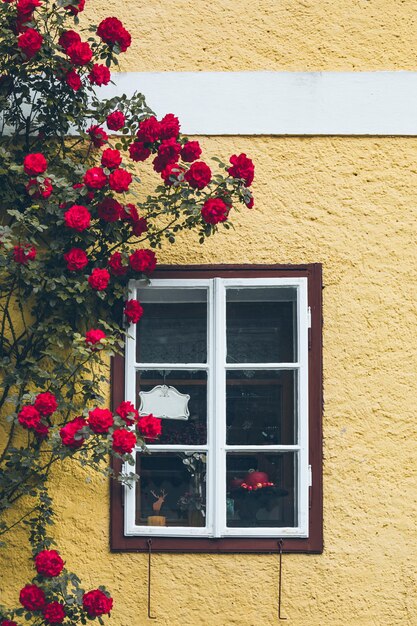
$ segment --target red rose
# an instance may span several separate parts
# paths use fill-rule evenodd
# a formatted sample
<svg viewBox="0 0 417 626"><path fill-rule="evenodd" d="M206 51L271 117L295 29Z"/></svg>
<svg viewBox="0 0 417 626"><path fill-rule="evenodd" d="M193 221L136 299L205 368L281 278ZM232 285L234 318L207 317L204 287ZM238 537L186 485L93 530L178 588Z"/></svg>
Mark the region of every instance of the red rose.
<svg viewBox="0 0 417 626"><path fill-rule="evenodd" d="M29 244L25 244L22 246L14 246L13 251L13 257L15 262L19 264L26 265L30 261L36 259L37 251L35 247Z"/></svg>
<svg viewBox="0 0 417 626"><path fill-rule="evenodd" d="M28 26L26 26L27 22L30 21L31 16L23 15L17 15L15 23L15 27L14 29L16 33L21 33L25 32L28 28Z"/></svg>
<svg viewBox="0 0 417 626"><path fill-rule="evenodd" d="M30 611L35 611L39 610L43 608L45 604L45 595L42 589L36 585L32 584L27 584L20 592L19 599L24 608Z"/></svg>
<svg viewBox="0 0 417 626"><path fill-rule="evenodd" d="M75 418L64 426L59 431L62 442L62 444L71 448L77 448L81 447L85 440L85 437L78 436L76 440L75 437L86 425L86 420L79 416Z"/></svg>
<svg viewBox="0 0 417 626"><path fill-rule="evenodd" d="M117 408L115 412L125 421L127 425L133 425L135 420L139 419L139 414L132 403L128 401L123 401Z"/></svg>
<svg viewBox="0 0 417 626"><path fill-rule="evenodd" d="M161 173L168 164L164 159L157 155L153 161L153 168L156 172Z"/></svg>
<svg viewBox="0 0 417 626"><path fill-rule="evenodd" d="M75 43L80 43L81 39L80 35L76 32L72 30L67 30L69 31L64 31L60 36L58 42L61 47L65 50Z"/></svg>
<svg viewBox="0 0 417 626"><path fill-rule="evenodd" d="M203 162L199 161L192 164L189 170L185 173L184 177L191 187L195 189L202 189L210 183L211 179L211 171L209 167Z"/></svg>
<svg viewBox="0 0 417 626"><path fill-rule="evenodd" d="M87 331L85 335L85 342L88 346L92 346L98 343L103 339L107 336L106 335L102 330L98 329L92 329L88 331Z"/></svg>
<svg viewBox="0 0 417 626"><path fill-rule="evenodd" d="M26 31L18 36L18 46L26 56L29 59L33 58L40 49L43 42L43 38L41 34L32 28L28 28Z"/></svg>
<svg viewBox="0 0 417 626"><path fill-rule="evenodd" d="M146 219L144 218L139 218L139 219L132 223L132 232L136 237L140 237L142 234L148 230L148 224Z"/></svg>
<svg viewBox="0 0 417 626"><path fill-rule="evenodd" d="M96 617L110 612L113 606L113 600L100 590L96 589L88 592L83 595L83 608L87 613L89 617Z"/></svg>
<svg viewBox="0 0 417 626"><path fill-rule="evenodd" d="M184 168L183 168L176 163L169 164L162 170L161 175L164 181L165 185L170 186L174 184L174 182L178 182L179 176L185 172Z"/></svg>
<svg viewBox="0 0 417 626"><path fill-rule="evenodd" d="M18 0L16 7L18 15L18 20L21 21L24 19L24 21L30 21L34 11L37 7L41 6L41 2L38 0Z"/></svg>
<svg viewBox="0 0 417 626"><path fill-rule="evenodd" d="M202 151L198 141L189 141L182 147L181 152L181 157L184 162L192 162L198 159L201 155Z"/></svg>
<svg viewBox="0 0 417 626"><path fill-rule="evenodd" d="M121 154L119 150L113 149L108 148L103 151L101 160L102 166L111 169L117 168L122 162L122 158Z"/></svg>
<svg viewBox="0 0 417 626"><path fill-rule="evenodd" d="M34 18L33 13L37 7L41 6L41 2L38 0L18 0L17 4L16 2L17 15L14 28L15 32L21 33L26 31L29 27L27 24L30 22L34 22Z"/></svg>
<svg viewBox="0 0 417 626"><path fill-rule="evenodd" d="M144 142L136 141L129 145L129 153L132 160L137 162L144 161L150 156L151 152L149 148L145 147Z"/></svg>
<svg viewBox="0 0 417 626"><path fill-rule="evenodd" d="M88 283L90 284L91 288L95 290L100 291L104 290L108 285L110 278L109 272L105 269L95 268L92 273L88 278Z"/></svg>
<svg viewBox="0 0 417 626"><path fill-rule="evenodd" d="M88 423L92 431L98 434L108 433L109 428L113 425L113 417L111 411L108 409L104 409L96 408L89 412Z"/></svg>
<svg viewBox="0 0 417 626"><path fill-rule="evenodd" d="M247 158L245 153L238 155L234 155L230 157L230 163L233 165L227 170L230 175L235 178L240 178L244 180L244 186L249 187L253 181L254 177L254 165L251 159Z"/></svg>
<svg viewBox="0 0 417 626"><path fill-rule="evenodd" d="M71 4L68 4L65 8L74 15L77 15L78 13L83 11L85 6L85 0L72 0Z"/></svg>
<svg viewBox="0 0 417 626"><path fill-rule="evenodd" d="M121 219L128 221L132 223L132 233L138 237L142 234L148 230L148 224L146 219L139 216L138 211L135 205L131 204L126 204L122 209Z"/></svg>
<svg viewBox="0 0 417 626"><path fill-rule="evenodd" d="M129 262L131 267L134 271L141 272L148 274L152 272L156 266L156 258L155 253L151 250L142 249L138 249L129 256Z"/></svg>
<svg viewBox="0 0 417 626"><path fill-rule="evenodd" d="M201 211L202 216L205 222L209 224L215 224L226 221L228 216L229 211L231 207L224 202L221 198L209 198L204 204Z"/></svg>
<svg viewBox="0 0 417 626"><path fill-rule="evenodd" d="M106 143L108 136L104 129L96 125L92 125L86 132L90 135L90 139L95 147L100 147Z"/></svg>
<svg viewBox="0 0 417 626"><path fill-rule="evenodd" d="M140 142L147 142L152 143L159 139L160 133L160 124L155 117L156 116L152 116L140 122L138 131L137 132L137 137Z"/></svg>
<svg viewBox="0 0 417 626"><path fill-rule="evenodd" d="M117 44L119 47L121 52L125 52L131 43L131 38L130 34L123 26L122 22L118 19L114 17L107 17L99 25L97 29L97 35L106 43L111 46Z"/></svg>
<svg viewBox="0 0 417 626"><path fill-rule="evenodd" d="M104 65L100 64L94 64L91 71L88 76L90 83L100 86L108 84L111 78L110 70Z"/></svg>
<svg viewBox="0 0 417 626"><path fill-rule="evenodd" d="M173 163L178 161L181 149L181 145L173 138L166 140L162 141L158 149L158 157L168 165L168 163Z"/></svg>
<svg viewBox="0 0 417 626"><path fill-rule="evenodd" d="M84 175L83 180L86 185L90 189L102 189L106 185L107 181L107 177L102 169L98 167L95 167L88 169Z"/></svg>
<svg viewBox="0 0 417 626"><path fill-rule="evenodd" d="M49 432L49 426L45 424L41 423L40 423L35 427L34 431L36 435L39 439L43 439L47 437Z"/></svg>
<svg viewBox="0 0 417 626"><path fill-rule="evenodd" d="M153 440L157 438L162 433L161 422L162 420L159 418L155 418L152 414L148 414L150 415L142 416L137 422L137 427L142 436L147 439Z"/></svg>
<svg viewBox="0 0 417 626"><path fill-rule="evenodd" d="M47 160L45 158L42 153L33 153L29 154L24 158L23 165L25 173L30 176L37 176L45 172L48 166Z"/></svg>
<svg viewBox="0 0 417 626"><path fill-rule="evenodd" d="M122 255L118 252L114 252L110 257L108 261L108 266L110 267L112 274L117 276L121 276L127 273L129 267L122 265Z"/></svg>
<svg viewBox="0 0 417 626"><path fill-rule="evenodd" d="M81 205L74 205L65 212L64 217L65 224L66 226L75 230L81 232L86 229L90 226L91 215L86 207Z"/></svg>
<svg viewBox="0 0 417 626"><path fill-rule="evenodd" d="M252 209L254 205L254 200L253 195L247 202L245 199L245 203L247 207L247 208Z"/></svg>
<svg viewBox="0 0 417 626"><path fill-rule="evenodd" d="M58 408L58 404L55 395L49 392L45 392L37 395L34 404L35 409L37 409L41 415L47 417L53 414Z"/></svg>
<svg viewBox="0 0 417 626"><path fill-rule="evenodd" d="M98 206L98 216L105 221L110 222L115 222L120 218L122 207L115 199L111 198L105 198Z"/></svg>
<svg viewBox="0 0 417 626"><path fill-rule="evenodd" d="M109 185L112 190L120 193L127 191L132 181L132 177L131 173L121 168L117 168L110 174L109 179Z"/></svg>
<svg viewBox="0 0 417 626"><path fill-rule="evenodd" d="M116 429L113 433L112 449L116 452L120 454L124 454L131 453L136 444L137 439L134 433L128 430L122 429Z"/></svg>
<svg viewBox="0 0 417 626"><path fill-rule="evenodd" d="M81 270L86 267L89 261L86 253L82 249L78 248L71 248L65 255L64 253L64 258L67 263L67 269L70 271L77 271Z"/></svg>
<svg viewBox="0 0 417 626"><path fill-rule="evenodd" d="M21 411L18 414L18 420L21 425L25 428L30 429L35 429L39 424L41 420L41 416L38 410L34 406L30 405L27 405L22 407Z"/></svg>
<svg viewBox="0 0 417 626"><path fill-rule="evenodd" d="M179 137L178 136L180 129L180 125L179 121L177 117L171 113L165 115L160 122L160 139L167 139Z"/></svg>
<svg viewBox="0 0 417 626"><path fill-rule="evenodd" d="M61 624L66 616L64 605L58 602L51 602L44 607L42 611L44 617L46 621L50 624Z"/></svg>
<svg viewBox="0 0 417 626"><path fill-rule="evenodd" d="M31 179L26 186L27 191L31 197L37 199L42 198L46 199L51 195L53 191L53 187L51 183L51 178L46 178L40 183L35 179Z"/></svg>
<svg viewBox="0 0 417 626"><path fill-rule="evenodd" d="M86 42L77 42L79 43L74 43L67 48L66 53L70 58L73 64L77 66L83 66L87 64L91 61L93 54L89 44Z"/></svg>
<svg viewBox="0 0 417 626"><path fill-rule="evenodd" d="M121 219L124 220L131 221L135 222L135 221L139 220L139 216L138 211L135 205L129 203L122 207Z"/></svg>
<svg viewBox="0 0 417 626"><path fill-rule="evenodd" d="M106 121L108 128L115 131L120 130L125 125L126 119L124 114L120 111L115 111L107 116Z"/></svg>
<svg viewBox="0 0 417 626"><path fill-rule="evenodd" d="M10 620L3 620L0 624L0 626L17 626L19 625L15 622ZM3 0L8 2L11 0Z"/></svg>
<svg viewBox="0 0 417 626"><path fill-rule="evenodd" d="M126 317L129 322L135 324L139 321L143 314L143 309L139 302L134 299L130 299L125 304L124 313Z"/></svg>
<svg viewBox="0 0 417 626"><path fill-rule="evenodd" d="M35 560L35 565L37 572L41 575L45 577L55 577L60 574L64 567L64 562L56 550L43 550L36 555Z"/></svg>
<svg viewBox="0 0 417 626"><path fill-rule="evenodd" d="M82 82L81 79L76 70L69 70L65 76L65 81L69 87L71 87L74 91L78 91L82 86Z"/></svg>

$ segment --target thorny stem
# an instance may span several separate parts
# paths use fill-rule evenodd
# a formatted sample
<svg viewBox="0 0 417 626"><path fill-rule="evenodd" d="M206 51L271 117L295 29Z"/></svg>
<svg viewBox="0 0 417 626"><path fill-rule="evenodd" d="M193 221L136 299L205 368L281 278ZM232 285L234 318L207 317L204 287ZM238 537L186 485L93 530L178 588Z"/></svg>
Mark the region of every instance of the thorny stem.
<svg viewBox="0 0 417 626"><path fill-rule="evenodd" d="M19 525L22 521L28 517L36 510L36 506L35 506L22 516L19 519L9 526L8 526L2 530L0 530L0 536L4 535L15 527Z"/></svg>
<svg viewBox="0 0 417 626"><path fill-rule="evenodd" d="M8 310L8 309L10 302L14 289L16 282L16 277L14 277L12 281L10 289L7 296L6 301L4 308L3 319L2 318L1 330L0 339L3 343L3 339L5 335L5 328Z"/></svg>

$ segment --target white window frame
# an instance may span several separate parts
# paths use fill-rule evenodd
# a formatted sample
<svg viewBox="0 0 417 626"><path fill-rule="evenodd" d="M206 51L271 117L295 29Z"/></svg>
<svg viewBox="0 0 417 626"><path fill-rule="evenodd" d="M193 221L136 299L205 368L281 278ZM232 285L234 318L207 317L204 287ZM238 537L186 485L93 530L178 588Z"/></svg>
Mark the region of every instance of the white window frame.
<svg viewBox="0 0 417 626"><path fill-rule="evenodd" d="M136 525L135 517L136 486L124 488L124 532L126 536L191 537L288 538L307 538L309 525L308 493L310 484L308 449L309 436L308 431L308 331L310 324L307 289L308 277L286 278L236 278L187 279L154 279L147 284L143 281L129 281L129 298L136 298L138 289L177 288L206 288L208 292L208 328L207 363L136 363L136 325L130 325L126 342L125 375L125 399L136 404L136 372L140 369L163 369L178 370L195 369L207 371L207 445L185 445L153 444L148 446L150 452L191 451L207 452L206 527L163 527ZM243 364L246 369L257 370L273 369L292 370L298 372L297 396L298 413L297 417L298 437L296 445L278 445L238 446L226 445L226 370L241 369ZM226 288L231 287L294 287L297 291L297 361L292 363L226 363ZM246 452L295 452L297 460L297 499L298 527L232 528L226 526L226 453L232 450ZM131 467L125 463L125 472L131 471Z"/></svg>

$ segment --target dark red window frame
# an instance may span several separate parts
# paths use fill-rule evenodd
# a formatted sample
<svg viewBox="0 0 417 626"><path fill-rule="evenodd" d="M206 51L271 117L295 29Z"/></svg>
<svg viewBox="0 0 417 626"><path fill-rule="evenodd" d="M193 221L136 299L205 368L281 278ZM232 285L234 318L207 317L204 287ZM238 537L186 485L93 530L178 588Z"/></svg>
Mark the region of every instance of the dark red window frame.
<svg viewBox="0 0 417 626"><path fill-rule="evenodd" d="M322 475L322 405L323 401L322 384L322 264L307 264L305 265L205 265L183 266L160 266L153 274L153 278L175 278L282 277L308 277L308 299L311 310L311 329L309 336L309 456L312 471L312 483L309 500L309 538L283 538L283 552L319 553L323 551ZM238 538L152 537L152 551L157 552L256 553L270 553L277 552L279 535L275 538ZM148 550L148 536L124 536L123 486L113 479L110 484L111 515L110 520L110 549L115 552L143 552ZM124 398L124 359L118 355L112 360L111 377L112 404L114 409ZM113 468L117 473L121 468L121 463L113 460Z"/></svg>

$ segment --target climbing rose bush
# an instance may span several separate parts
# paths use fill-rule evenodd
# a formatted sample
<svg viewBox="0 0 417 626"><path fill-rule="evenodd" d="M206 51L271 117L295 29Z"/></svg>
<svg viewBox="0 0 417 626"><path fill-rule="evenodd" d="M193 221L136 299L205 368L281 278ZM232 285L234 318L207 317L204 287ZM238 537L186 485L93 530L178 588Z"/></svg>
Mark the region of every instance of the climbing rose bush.
<svg viewBox="0 0 417 626"><path fill-rule="evenodd" d="M146 442L158 440L162 432L162 421L152 415L139 415L137 408L127 400L110 411L100 390L108 380L107 363L110 357L123 351L126 334L146 314L139 300L127 297L128 280L148 280L158 263L158 251L164 246L176 244L177 235L186 230L202 244L220 229L229 229L236 211L252 207L253 163L246 154L233 154L227 164L217 157L208 162L198 141L191 141L181 133L181 122L172 111L157 119L141 93L104 100L99 89L111 81L111 69L131 45L131 36L117 16L109 16L96 25L80 26L78 15L84 10L85 0L58 0L55 4L37 0L7 0L0 3L0 362L0 421L5 437L0 444L0 541L21 524L26 524L36 575L19 590L15 590L16 608L0 607L0 626L28 624L82 624L108 616L114 604L108 591L101 587L85 591L76 575L66 570L64 560L49 534L55 519L48 488L48 475L64 460L129 484L136 480L134 455L146 449ZM157 181L155 189L141 187L142 173L151 170ZM123 463L124 471L117 475L107 461L111 457Z"/></svg>

